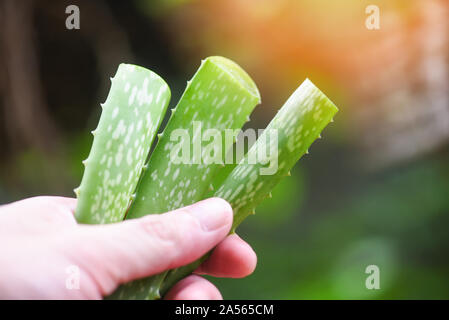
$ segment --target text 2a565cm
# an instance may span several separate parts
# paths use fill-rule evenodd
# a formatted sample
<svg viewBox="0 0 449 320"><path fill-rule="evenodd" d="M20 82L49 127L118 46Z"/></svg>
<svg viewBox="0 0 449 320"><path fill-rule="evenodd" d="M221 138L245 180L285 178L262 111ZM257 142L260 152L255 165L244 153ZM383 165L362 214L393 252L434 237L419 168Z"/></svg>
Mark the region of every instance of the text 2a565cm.
<svg viewBox="0 0 449 320"><path fill-rule="evenodd" d="M274 309L273 305L254 305L248 304L250 305L242 304L243 305L235 304L230 304L228 305L220 304L218 310L218 314L223 315L274 315Z"/></svg>

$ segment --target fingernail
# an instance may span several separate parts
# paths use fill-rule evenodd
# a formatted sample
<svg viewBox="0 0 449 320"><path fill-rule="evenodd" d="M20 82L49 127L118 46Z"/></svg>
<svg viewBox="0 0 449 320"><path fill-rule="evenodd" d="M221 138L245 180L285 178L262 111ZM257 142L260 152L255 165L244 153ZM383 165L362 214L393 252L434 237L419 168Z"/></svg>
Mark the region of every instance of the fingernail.
<svg viewBox="0 0 449 320"><path fill-rule="evenodd" d="M199 202L189 206L189 213L198 219L204 230L209 231L215 230L232 223L232 209L228 203L224 200L219 198L211 198Z"/></svg>

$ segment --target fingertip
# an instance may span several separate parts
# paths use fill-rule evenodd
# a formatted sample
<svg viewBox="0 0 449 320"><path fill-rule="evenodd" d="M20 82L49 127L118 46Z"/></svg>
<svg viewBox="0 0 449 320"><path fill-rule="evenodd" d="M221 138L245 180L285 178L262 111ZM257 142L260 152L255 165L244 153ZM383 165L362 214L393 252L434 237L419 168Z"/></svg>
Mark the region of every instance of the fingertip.
<svg viewBox="0 0 449 320"><path fill-rule="evenodd" d="M251 275L255 271L257 264L257 256L255 252L251 246L245 241L240 238L237 234L232 234L234 235L230 235L231 238L239 248L236 253L237 257L236 258L240 263L240 270L237 270L239 274L235 277L245 277Z"/></svg>

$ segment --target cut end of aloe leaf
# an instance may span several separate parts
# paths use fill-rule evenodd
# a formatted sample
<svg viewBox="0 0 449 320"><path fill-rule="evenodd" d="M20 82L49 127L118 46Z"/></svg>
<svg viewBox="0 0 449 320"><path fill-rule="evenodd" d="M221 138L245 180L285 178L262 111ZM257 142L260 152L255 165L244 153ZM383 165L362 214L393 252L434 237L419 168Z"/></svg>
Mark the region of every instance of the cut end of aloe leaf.
<svg viewBox="0 0 449 320"><path fill-rule="evenodd" d="M205 61L209 61L213 63L218 66L225 71L232 77L237 80L239 84L249 91L254 97L258 99L259 104L261 99L257 86L251 78L238 64L231 60L224 57L218 56L212 56L205 59Z"/></svg>
<svg viewBox="0 0 449 320"><path fill-rule="evenodd" d="M259 93L256 86L247 73L235 63L228 59L221 57L210 57L205 59L188 84L182 96L176 106L157 144L150 157L148 170L143 174L136 189L136 198L131 205L127 215L127 219L137 218L147 214L161 213L191 204L204 198L204 192L209 191L209 187L214 176L223 161L227 146L222 143L226 130L240 130L260 100ZM213 133L209 140L204 138L207 132Z"/></svg>
<svg viewBox="0 0 449 320"><path fill-rule="evenodd" d="M228 201L234 209L234 217L233 230L250 214L251 214L259 203L266 198L277 183L284 177L289 175L289 171L302 156L308 153L308 149L339 110L310 80L306 79L287 100L263 133L241 161L233 170L214 194ZM256 163L250 159L259 159Z"/></svg>
<svg viewBox="0 0 449 320"><path fill-rule="evenodd" d="M339 111L338 107L315 85L309 78L306 78L298 89L302 87L303 87L305 91L310 90L308 91L313 90L318 92L326 102L328 108L333 109L335 115Z"/></svg>

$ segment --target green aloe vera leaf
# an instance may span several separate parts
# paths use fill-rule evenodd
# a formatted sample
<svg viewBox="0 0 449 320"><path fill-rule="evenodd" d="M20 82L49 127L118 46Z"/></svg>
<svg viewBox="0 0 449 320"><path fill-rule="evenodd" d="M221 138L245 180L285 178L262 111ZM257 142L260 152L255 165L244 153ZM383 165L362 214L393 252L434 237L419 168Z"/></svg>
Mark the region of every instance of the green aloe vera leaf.
<svg viewBox="0 0 449 320"><path fill-rule="evenodd" d="M263 200L269 196L272 189L283 177L290 175L290 170L303 155L307 153L310 146L320 135L322 131L333 118L339 109L307 78L289 98L265 130L238 165L236 166L217 190L214 195L229 201L234 211L234 220L232 229L233 233L237 227L249 214L254 214L256 206ZM208 255L201 259L184 267L169 271L163 283L160 291L163 295L177 282L194 271ZM277 163L277 170L270 170L265 163ZM270 153L270 147L277 145L277 152ZM274 136L273 132L277 132L277 140ZM257 159L256 163L250 159Z"/></svg>
<svg viewBox="0 0 449 320"><path fill-rule="evenodd" d="M85 169L80 187L74 190L78 199L76 211L76 220L81 223L97 224L117 222L123 220L142 171L152 143L165 113L170 99L170 91L168 85L156 74L149 70L138 66L127 64L120 64L116 74L111 80L111 88L108 96L102 107L102 113L97 127L93 132L94 139L88 158L84 161Z"/></svg>
<svg viewBox="0 0 449 320"><path fill-rule="evenodd" d="M212 178L223 165L225 158L227 137L231 140L228 144L231 148L236 136L224 133L241 129L256 105L260 103L260 97L257 87L247 73L234 62L222 57L214 56L203 60L200 67L188 84L172 114L150 158L148 168L143 174L136 190L136 196L127 214L127 219L137 218L145 215L162 213L192 204L204 198L206 193L210 191ZM165 277L166 272L157 275L123 285L108 298L116 299L154 299L160 297L158 289ZM190 150L188 159L182 159L182 148ZM203 138L210 133L209 138Z"/></svg>
<svg viewBox="0 0 449 320"><path fill-rule="evenodd" d="M210 186L210 181L216 171L223 166L224 157L223 142L225 129L240 129L249 118L250 113L260 101L259 93L253 81L237 64L225 58L213 56L203 60L200 67L187 86L163 132L160 136L156 147L150 157L148 170L144 173L136 191L136 197L129 210L127 218L137 218L148 214L161 213L191 204L201 199ZM212 147L218 147L214 153ZM188 155L184 159L181 155Z"/></svg>

